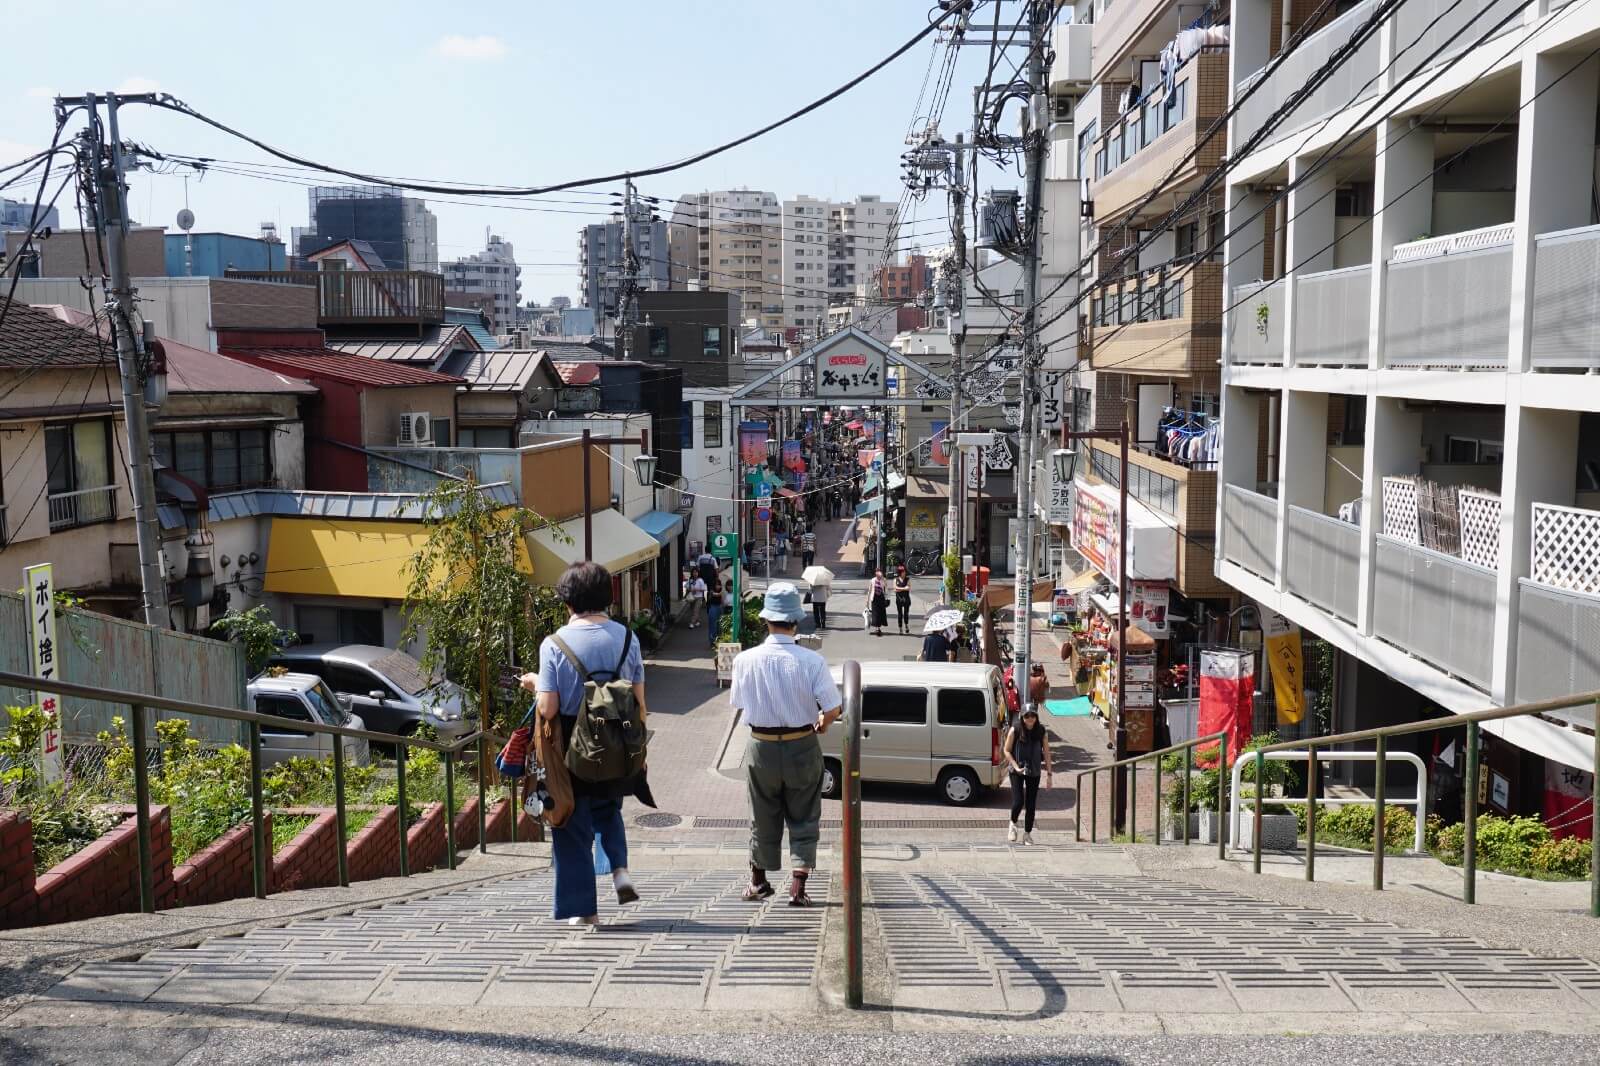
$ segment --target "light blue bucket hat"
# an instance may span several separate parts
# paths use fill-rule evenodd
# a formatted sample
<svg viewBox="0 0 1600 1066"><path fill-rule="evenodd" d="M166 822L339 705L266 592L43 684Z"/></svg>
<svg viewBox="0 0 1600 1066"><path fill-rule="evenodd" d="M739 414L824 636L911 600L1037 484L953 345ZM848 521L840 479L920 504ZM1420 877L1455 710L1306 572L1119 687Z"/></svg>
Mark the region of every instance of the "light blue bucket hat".
<svg viewBox="0 0 1600 1066"><path fill-rule="evenodd" d="M759 617L765 620L786 623L796 623L804 617L804 613L801 594L793 583L780 582L769 586L765 596L764 605Z"/></svg>

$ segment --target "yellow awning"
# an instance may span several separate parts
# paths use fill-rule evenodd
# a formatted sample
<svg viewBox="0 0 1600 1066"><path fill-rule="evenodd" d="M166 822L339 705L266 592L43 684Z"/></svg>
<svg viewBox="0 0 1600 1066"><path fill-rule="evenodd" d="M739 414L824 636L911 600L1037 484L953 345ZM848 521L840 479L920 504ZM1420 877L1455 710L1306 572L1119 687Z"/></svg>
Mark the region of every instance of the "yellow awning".
<svg viewBox="0 0 1600 1066"><path fill-rule="evenodd" d="M661 548L657 541L616 510L606 509L592 515L593 538L592 559L615 574L658 557ZM580 517L527 535L535 579L541 583L553 585L568 565L585 559L585 538L584 519Z"/></svg>
<svg viewBox="0 0 1600 1066"><path fill-rule="evenodd" d="M427 539L427 525L414 521L376 521L273 517L271 523L264 588L267 592L340 597L363 597L396 600L405 600L410 583L408 564ZM519 550L518 568L531 573L532 567L524 552Z"/></svg>

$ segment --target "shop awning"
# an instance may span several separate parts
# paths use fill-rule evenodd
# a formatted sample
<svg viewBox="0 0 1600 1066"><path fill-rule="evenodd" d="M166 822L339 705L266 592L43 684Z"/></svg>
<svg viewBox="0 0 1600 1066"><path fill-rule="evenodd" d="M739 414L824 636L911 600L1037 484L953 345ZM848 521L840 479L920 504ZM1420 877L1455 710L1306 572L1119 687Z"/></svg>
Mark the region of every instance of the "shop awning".
<svg viewBox="0 0 1600 1066"><path fill-rule="evenodd" d="M1076 575L1068 581L1065 587L1069 593L1076 594L1097 586L1100 576L1096 571L1089 569Z"/></svg>
<svg viewBox="0 0 1600 1066"><path fill-rule="evenodd" d="M886 481L888 491L892 492L897 491L905 487L906 483L905 477L895 471L890 471L887 476Z"/></svg>
<svg viewBox="0 0 1600 1066"><path fill-rule="evenodd" d="M879 479L877 475L872 473L868 473L863 482L863 494L870 494L876 492L879 487Z"/></svg>
<svg viewBox="0 0 1600 1066"><path fill-rule="evenodd" d="M654 538L614 509L605 509L592 515L593 539L592 559L615 574L658 557L661 547ZM585 524L582 516L527 535L535 578L542 583L553 584L568 565L585 559Z"/></svg>
<svg viewBox="0 0 1600 1066"><path fill-rule="evenodd" d="M856 506L854 510L854 516L858 518L877 513L882 510L883 502L882 497L877 497L870 500L863 501Z"/></svg>
<svg viewBox="0 0 1600 1066"><path fill-rule="evenodd" d="M667 546L671 539L684 530L684 518L682 514L657 510L649 512L634 520L634 524L653 538L662 547Z"/></svg>
<svg viewBox="0 0 1600 1066"><path fill-rule="evenodd" d="M925 499L949 499L949 480L922 476L913 476L909 481L908 496Z"/></svg>
<svg viewBox="0 0 1600 1066"><path fill-rule="evenodd" d="M271 521L263 590L272 593L405 600L410 583L409 562L427 541L427 527L421 522L393 521L361 521L272 517ZM532 567L525 552L519 552L519 568L532 573Z"/></svg>

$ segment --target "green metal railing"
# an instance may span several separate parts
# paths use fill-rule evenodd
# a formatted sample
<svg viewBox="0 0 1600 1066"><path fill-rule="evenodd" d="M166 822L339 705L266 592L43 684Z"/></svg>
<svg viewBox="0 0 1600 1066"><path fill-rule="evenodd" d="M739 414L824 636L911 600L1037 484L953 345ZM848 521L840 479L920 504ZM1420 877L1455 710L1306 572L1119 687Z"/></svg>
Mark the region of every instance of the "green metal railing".
<svg viewBox="0 0 1600 1066"><path fill-rule="evenodd" d="M263 790L262 726L279 726L295 732L359 739L396 746L396 780L400 825L398 855L401 876L409 876L406 761L409 750L420 747L444 756L446 856L450 870L457 867L455 840L455 759L470 746L475 750L480 769L477 778L480 853L487 850L485 742L503 743L505 739L483 729L449 743L267 715L254 712L56 680L49 682L52 693L129 706L133 761L140 909L145 914L155 912L154 877L149 803L148 712L154 710L217 718L244 724L248 727L254 897L267 898L271 847L266 832ZM345 755L341 741L332 742L336 818L338 886L349 887L346 838ZM0 685L32 691L40 682L32 676L0 670ZM518 817L515 780L510 782L512 842Z"/></svg>
<svg viewBox="0 0 1600 1066"><path fill-rule="evenodd" d="M1466 727L1466 768L1464 776L1463 849L1463 903L1476 903L1478 803L1477 785L1481 755L1481 723L1542 714L1590 704L1600 725L1600 691L1536 702L1493 708L1436 719L1272 744L1253 749L1257 781L1261 781L1265 753L1300 749L1308 752L1307 829L1305 880L1315 881L1317 751L1339 745L1374 742L1377 765L1374 794L1375 805L1372 888L1381 891L1384 885L1384 771L1390 737ZM1600 917L1600 743L1595 743L1592 761L1591 822L1592 826L1590 916ZM1261 817L1265 799L1258 786L1253 811L1252 868L1257 875L1262 871ZM1293 805L1295 797L1275 801Z"/></svg>
<svg viewBox="0 0 1600 1066"><path fill-rule="evenodd" d="M1103 771L1109 775L1112 786L1112 818L1114 822L1117 790L1115 774L1121 768L1131 768L1128 804L1128 827L1132 839L1137 842L1138 823L1137 806L1137 772L1139 764L1149 761L1154 765L1154 843L1161 844L1160 806L1161 802L1161 761L1165 756L1181 752L1183 756L1181 838L1183 845L1190 844L1188 812L1191 799L1191 781L1195 748L1216 746L1219 761L1218 782L1219 858L1223 857L1225 834L1220 827L1225 821L1227 786L1227 732L1221 732L1196 738L1161 749L1089 769L1076 774L1077 801L1074 812L1074 840L1082 841L1082 808L1083 782L1086 776L1090 781L1090 843L1098 841L1098 777ZM1110 828L1115 836L1115 825Z"/></svg>

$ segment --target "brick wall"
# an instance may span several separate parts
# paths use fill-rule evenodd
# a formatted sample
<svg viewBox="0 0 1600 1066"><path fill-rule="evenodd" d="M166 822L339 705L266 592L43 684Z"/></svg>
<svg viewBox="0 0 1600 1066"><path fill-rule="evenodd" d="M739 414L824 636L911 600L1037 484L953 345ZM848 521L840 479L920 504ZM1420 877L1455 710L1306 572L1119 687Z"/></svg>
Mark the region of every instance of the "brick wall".
<svg viewBox="0 0 1600 1066"><path fill-rule="evenodd" d="M409 828L407 838L409 870L414 873L426 871L445 865L446 851L445 812L442 804L434 803L424 809L422 817Z"/></svg>
<svg viewBox="0 0 1600 1066"><path fill-rule="evenodd" d="M194 906L248 897L254 895L253 830L251 823L245 822L227 832L215 842L190 857L189 861L172 870L176 905L181 906ZM271 841L271 811L264 816L266 840Z"/></svg>
<svg viewBox="0 0 1600 1066"><path fill-rule="evenodd" d="M14 928L32 923L35 911L35 883L32 830L30 821L19 812L0 812L0 928Z"/></svg>
<svg viewBox="0 0 1600 1066"><path fill-rule="evenodd" d="M314 329L318 326L318 287L310 285L286 284L238 279L212 279L211 284L211 312L213 328Z"/></svg>
<svg viewBox="0 0 1600 1066"><path fill-rule="evenodd" d="M36 906L32 922L42 925L139 910L139 877L137 851L137 826L132 807L114 808L124 818L111 831L35 879ZM157 907L172 906L175 894L172 871L170 816L165 805L151 808L151 846Z"/></svg>
<svg viewBox="0 0 1600 1066"><path fill-rule="evenodd" d="M327 809L315 808L288 808L277 811L282 816L312 815L314 819L293 840L274 854L270 874L270 892L279 892L336 885L338 881L337 855L338 847L336 811Z"/></svg>
<svg viewBox="0 0 1600 1066"><path fill-rule="evenodd" d="M375 818L348 842L348 865L349 877L352 882L399 875L399 812L395 806L385 806Z"/></svg>
<svg viewBox="0 0 1600 1066"><path fill-rule="evenodd" d="M474 795L456 814L454 835L457 848L464 851L478 846L478 800Z"/></svg>

